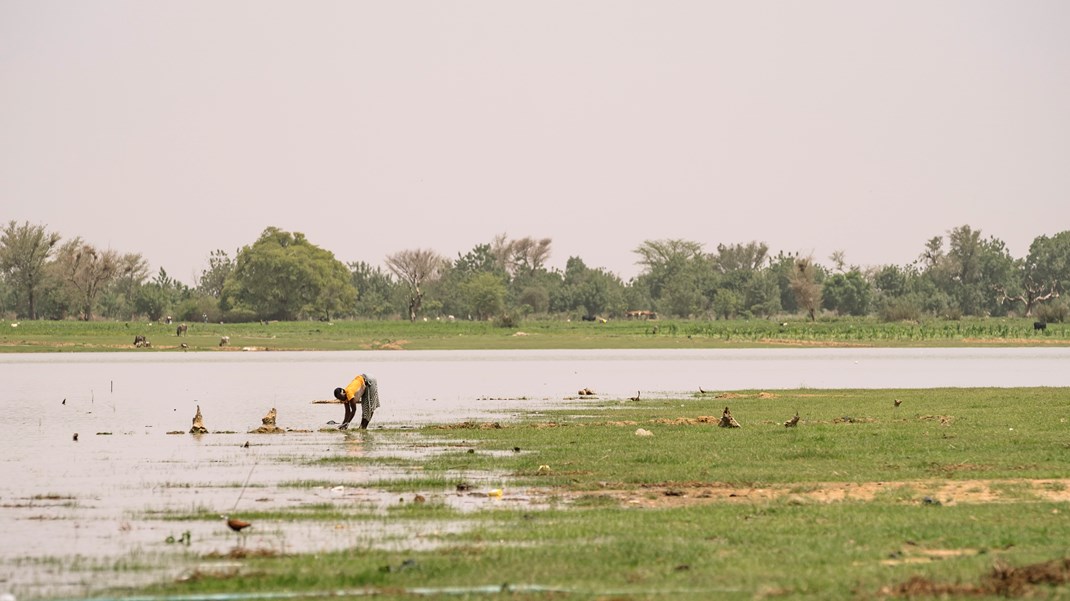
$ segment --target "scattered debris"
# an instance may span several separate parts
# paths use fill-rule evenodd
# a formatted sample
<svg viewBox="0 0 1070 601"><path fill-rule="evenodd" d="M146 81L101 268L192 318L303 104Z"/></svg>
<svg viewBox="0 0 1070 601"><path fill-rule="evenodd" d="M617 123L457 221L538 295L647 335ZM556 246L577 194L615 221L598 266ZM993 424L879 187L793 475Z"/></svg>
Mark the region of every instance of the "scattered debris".
<svg viewBox="0 0 1070 601"><path fill-rule="evenodd" d="M720 427L729 428L741 428L740 424L735 420L731 414L728 406L726 406L724 410L721 418L718 424Z"/></svg>
<svg viewBox="0 0 1070 601"><path fill-rule="evenodd" d="M262 419L262 425L250 433L280 433L285 431L276 425L277 412L274 406Z"/></svg>
<svg viewBox="0 0 1070 601"><path fill-rule="evenodd" d="M416 561L412 559L406 559L397 566L388 565L380 567L380 571L388 573L399 572L419 567Z"/></svg>
<svg viewBox="0 0 1070 601"><path fill-rule="evenodd" d="M921 576L915 576L897 585L882 587L877 593L882 596L914 598L923 596L948 598L954 596L995 596L1007 598L1030 597L1042 596L1041 586L1061 586L1070 582L1070 558L1064 558L1015 568L1000 562L986 575L982 576L978 584L957 583L953 584L937 582Z"/></svg>
<svg viewBox="0 0 1070 601"><path fill-rule="evenodd" d="M192 422L192 426L189 433L194 434L204 434L208 433L208 429L204 426L203 417L199 405L197 405L197 410Z"/></svg>

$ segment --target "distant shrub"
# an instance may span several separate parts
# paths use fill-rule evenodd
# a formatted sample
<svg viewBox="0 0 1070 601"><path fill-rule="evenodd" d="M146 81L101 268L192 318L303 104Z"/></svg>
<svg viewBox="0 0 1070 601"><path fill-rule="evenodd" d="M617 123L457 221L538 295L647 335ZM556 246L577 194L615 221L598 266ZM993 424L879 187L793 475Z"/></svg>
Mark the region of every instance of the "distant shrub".
<svg viewBox="0 0 1070 601"><path fill-rule="evenodd" d="M1036 311L1036 318L1040 321L1055 323L1061 323L1067 320L1070 315L1070 307L1067 302L1062 300L1044 303L1037 306Z"/></svg>
<svg viewBox="0 0 1070 601"><path fill-rule="evenodd" d="M906 297L898 297L887 300L881 308L879 314L881 321L886 322L909 321L918 321L922 313L921 307L911 299Z"/></svg>
<svg viewBox="0 0 1070 601"><path fill-rule="evenodd" d="M494 322L497 327L508 328L514 328L519 326L522 320L519 312L514 310L505 312L499 315Z"/></svg>

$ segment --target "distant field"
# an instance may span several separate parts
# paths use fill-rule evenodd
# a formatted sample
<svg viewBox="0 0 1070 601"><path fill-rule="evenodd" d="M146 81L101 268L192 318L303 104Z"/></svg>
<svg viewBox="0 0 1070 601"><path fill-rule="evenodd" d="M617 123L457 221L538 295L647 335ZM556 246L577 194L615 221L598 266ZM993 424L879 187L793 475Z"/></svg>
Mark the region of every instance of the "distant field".
<svg viewBox="0 0 1070 601"><path fill-rule="evenodd" d="M894 347L1013 346L1070 345L1070 326L1050 323L1045 330L1035 330L1030 319L967 319L952 321L931 320L919 323L883 323L865 318L811 322L798 320L779 322L765 320L731 321L682 320L583 322L532 320L507 329L488 322L453 321L360 321L221 324L189 323L187 336L176 336L177 323L44 321L0 322L0 352L77 351L219 351L247 349L266 350L421 350L641 348L736 348L802 346L869 346ZM144 335L152 346L136 349L133 343L136 335ZM230 337L225 346L219 345L223 336Z"/></svg>

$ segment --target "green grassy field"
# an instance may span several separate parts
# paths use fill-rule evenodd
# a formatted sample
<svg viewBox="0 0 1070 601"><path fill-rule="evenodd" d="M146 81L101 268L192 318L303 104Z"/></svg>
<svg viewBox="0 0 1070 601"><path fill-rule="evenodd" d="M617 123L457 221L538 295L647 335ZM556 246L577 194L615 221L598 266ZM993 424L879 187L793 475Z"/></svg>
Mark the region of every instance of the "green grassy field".
<svg viewBox="0 0 1070 601"><path fill-rule="evenodd" d="M139 592L158 595L262 594L296 593L300 599L346 591L393 600L421 597L468 599L692 599L1068 598L1070 590L1070 388L997 389L735 391L651 401L608 401L584 410L540 412L512 422L447 424L421 429L422 437L444 450L429 458L333 456L321 461L354 465L409 465L416 477L375 485L402 498L385 512L334 504L242 516L267 524L274 520L376 520L397 524L449 519L467 526L389 553L371 545L325 554L236 558L241 568L222 574L203 572L185 581ZM542 508L505 503L484 511L461 513L445 505L463 475L504 472L506 496L515 488L544 503ZM368 433L365 444L388 446L412 432L378 430ZM720 428L716 423L727 405L742 428ZM175 519L217 520L217 515L195 513ZM782 425L796 411L801 418L795 428ZM419 493L427 503L403 502Z"/></svg>
<svg viewBox="0 0 1070 601"><path fill-rule="evenodd" d="M530 320L508 329L486 322L448 321L361 321L222 324L191 323L186 336L176 336L176 324L130 322L21 321L0 323L0 352L85 351L177 352L190 351L220 351L253 348L260 350L374 350L378 349L449 350L495 349L731 348L789 346L983 346L1070 345L1070 326L1050 323L1045 331L1034 331L1032 319L970 319L913 323L883 323L869 319L844 319L812 322L797 320L779 323L765 320L729 321L681 320L585 322ZM135 348L133 342L136 335L144 335L152 345L148 348ZM230 337L227 346L219 346L222 336Z"/></svg>

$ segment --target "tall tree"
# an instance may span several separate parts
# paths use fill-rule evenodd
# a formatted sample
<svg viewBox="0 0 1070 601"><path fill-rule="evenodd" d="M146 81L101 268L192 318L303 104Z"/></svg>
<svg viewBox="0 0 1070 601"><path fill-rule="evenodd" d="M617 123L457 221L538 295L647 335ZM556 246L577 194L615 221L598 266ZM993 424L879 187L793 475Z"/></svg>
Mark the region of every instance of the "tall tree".
<svg viewBox="0 0 1070 601"><path fill-rule="evenodd" d="M322 315L327 320L333 313L352 306L356 295L352 285L350 272L332 253L313 244L300 232L290 233L274 227L268 227L253 245L244 247L238 253L233 271L228 278L224 287L224 299L228 304L232 300L253 310L262 318L293 319L303 313Z"/></svg>
<svg viewBox="0 0 1070 601"><path fill-rule="evenodd" d="M415 322L422 305L424 295L423 286L439 277L447 263L446 258L431 250L418 249L416 250L405 250L386 256L385 263L390 271L407 285L409 290L409 320Z"/></svg>
<svg viewBox="0 0 1070 601"><path fill-rule="evenodd" d="M1036 237L1030 246L1028 255L1020 265L1020 288L1016 291L1008 292L1007 287L999 288L1002 300L1017 301L1023 303L1026 316L1031 315L1037 305L1059 297L1070 288L1070 231L1063 231L1051 237L1043 235Z"/></svg>
<svg viewBox="0 0 1070 601"><path fill-rule="evenodd" d="M45 266L60 238L59 234L47 232L44 225L30 225L28 221L19 226L13 219L3 229L0 238L0 270L8 276L17 290L24 296L28 306L27 315L30 319L37 319L36 300L37 292L46 274Z"/></svg>
<svg viewBox="0 0 1070 601"><path fill-rule="evenodd" d="M348 264L352 276L351 280L357 292L355 311L357 315L367 317L384 318L392 314L396 314L396 285L389 274L383 272L381 268L372 266L364 262L352 262Z"/></svg>
<svg viewBox="0 0 1070 601"><path fill-rule="evenodd" d="M712 257L712 263L715 269L723 274L738 271L756 272L763 268L769 260L767 244L753 241L746 244L718 245L716 254Z"/></svg>
<svg viewBox="0 0 1070 601"><path fill-rule="evenodd" d="M220 248L211 252L208 259L209 263L208 267L202 271L197 287L198 291L217 299L221 298L225 281L234 268L234 260L230 258L227 252Z"/></svg>
<svg viewBox="0 0 1070 601"><path fill-rule="evenodd" d="M603 313L623 311L624 287L619 278L603 269L592 269L587 267L579 257L570 257L567 262L563 282L551 295L550 304L552 310L563 312L581 311L585 315L592 317Z"/></svg>
<svg viewBox="0 0 1070 601"><path fill-rule="evenodd" d="M853 267L849 271L836 273L825 279L822 286L823 303L825 308L835 311L838 315L848 315L860 316L868 313L872 294L872 286L857 267Z"/></svg>
<svg viewBox="0 0 1070 601"><path fill-rule="evenodd" d="M816 311L821 307L822 299L822 286L819 280L819 269L811 257L796 259L794 268L792 272L790 285L798 306L806 311L811 321L816 321Z"/></svg>
<svg viewBox="0 0 1070 601"><path fill-rule="evenodd" d="M993 237L982 238L982 232L966 225L948 231L948 251L943 253L941 238L933 238L927 244L922 259L926 267L925 275L946 298L953 313L965 315L983 315L1005 310L1000 302L1002 298L998 290L1012 288L1016 277L1015 263L1002 241ZM930 302L936 297L930 296Z"/></svg>
<svg viewBox="0 0 1070 601"><path fill-rule="evenodd" d="M546 238L537 240L530 237L511 240L504 233L495 237L490 247L491 252L496 259L500 267L512 277L522 274L530 274L544 267L546 260L550 257L552 239Z"/></svg>
<svg viewBox="0 0 1070 601"><path fill-rule="evenodd" d="M461 287L461 294L467 304L470 314L474 314L478 320L485 320L501 314L504 308L504 303L506 288L502 280L491 273L484 272L473 276L464 282Z"/></svg>
<svg viewBox="0 0 1070 601"><path fill-rule="evenodd" d="M71 288L82 320L88 321L92 320L96 303L100 295L113 280L131 266L122 264L119 254L113 250L99 250L92 245L83 241L79 236L62 245L59 251L56 262L63 281Z"/></svg>
<svg viewBox="0 0 1070 601"><path fill-rule="evenodd" d="M701 243L679 239L647 240L633 251L641 258L636 262L645 268L633 284L644 288L658 312L685 317L705 312L714 295L715 286L714 277L715 272L711 264L711 259L704 251Z"/></svg>

